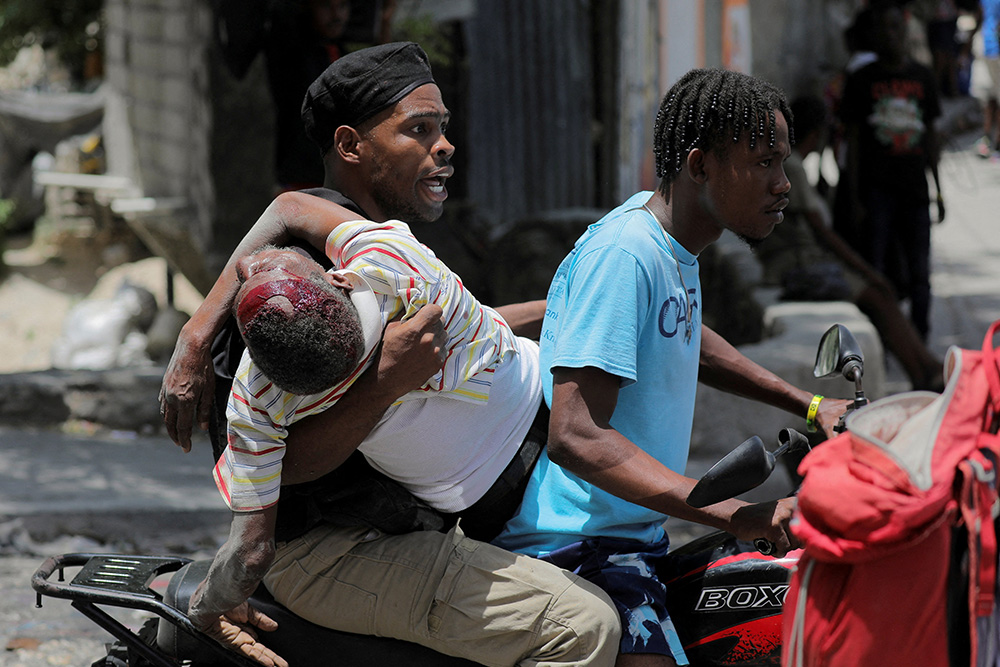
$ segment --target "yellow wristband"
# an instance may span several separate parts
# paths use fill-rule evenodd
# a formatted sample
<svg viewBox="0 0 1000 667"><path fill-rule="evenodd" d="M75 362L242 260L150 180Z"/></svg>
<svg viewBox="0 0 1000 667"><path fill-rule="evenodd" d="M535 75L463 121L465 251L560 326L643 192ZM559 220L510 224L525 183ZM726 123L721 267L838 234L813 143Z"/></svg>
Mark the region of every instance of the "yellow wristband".
<svg viewBox="0 0 1000 667"><path fill-rule="evenodd" d="M816 419L820 404L824 397L818 394L813 396L807 412L806 423L808 431L812 433L818 431L818 426Z"/></svg>

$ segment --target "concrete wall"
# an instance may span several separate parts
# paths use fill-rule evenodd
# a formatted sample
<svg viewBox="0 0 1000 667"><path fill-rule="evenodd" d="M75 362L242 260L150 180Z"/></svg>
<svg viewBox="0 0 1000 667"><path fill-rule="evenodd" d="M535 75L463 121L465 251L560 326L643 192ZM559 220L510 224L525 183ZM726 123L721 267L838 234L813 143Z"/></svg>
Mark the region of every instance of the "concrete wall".
<svg viewBox="0 0 1000 667"><path fill-rule="evenodd" d="M106 0L107 30L107 77L117 103L125 105L132 144L130 148L124 129L116 125L108 128L113 161L117 162L121 152L134 148L135 161L128 156L123 163L146 193L153 196L188 196L204 208L212 199L201 181L190 178L192 171L204 174L207 151L206 139L210 125L205 49L211 25L208 8L191 0Z"/></svg>
<svg viewBox="0 0 1000 667"><path fill-rule="evenodd" d="M131 177L140 195L156 199L138 206L122 202L130 223L154 252L163 256L202 292L208 290L235 244L272 196L270 118L260 62L239 82L223 66L213 35L213 14L208 0L106 0L106 76L109 92L104 127L109 173Z"/></svg>
<svg viewBox="0 0 1000 667"><path fill-rule="evenodd" d="M751 0L751 19L753 62L753 73L783 88L790 97L807 92L819 93L827 80L843 68L847 55L843 45L842 33L852 19L857 7L863 3L859 0Z"/></svg>
<svg viewBox="0 0 1000 667"><path fill-rule="evenodd" d="M184 219L168 223L175 229L183 225L184 252L175 252L167 245L153 250L167 255L178 270L193 275L198 272L192 253L203 253L210 230L213 195L207 171L208 142L211 124L205 51L211 24L208 8L191 0L106 0L106 76L110 92L104 130L109 172L131 178L142 196L183 202Z"/></svg>

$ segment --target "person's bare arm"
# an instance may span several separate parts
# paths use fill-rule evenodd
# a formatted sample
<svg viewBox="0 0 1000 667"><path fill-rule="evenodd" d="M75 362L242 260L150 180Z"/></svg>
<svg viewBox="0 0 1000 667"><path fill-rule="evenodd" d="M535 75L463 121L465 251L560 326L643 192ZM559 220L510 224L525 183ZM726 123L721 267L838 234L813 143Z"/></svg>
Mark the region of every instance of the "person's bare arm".
<svg viewBox="0 0 1000 667"><path fill-rule="evenodd" d="M776 375L747 358L710 328L702 326L702 344L699 371L699 381L711 387L770 405L804 418L807 413L813 394L793 386ZM817 421L828 437L835 435L834 427L851 402L843 399L825 399L820 404Z"/></svg>
<svg viewBox="0 0 1000 667"><path fill-rule="evenodd" d="M536 300L497 307L495 309L506 321L515 335L537 340L540 336L545 312L545 300Z"/></svg>
<svg viewBox="0 0 1000 667"><path fill-rule="evenodd" d="M620 378L595 368L589 367L579 369L555 368L548 446L550 459L598 487L623 499L668 515L722 529L748 541L763 537L776 545L778 554L785 554L793 544L788 525L794 506L794 498L754 505L733 498L702 509L687 506L686 499L697 481L670 470L626 438L609 424L617 403Z"/></svg>
<svg viewBox="0 0 1000 667"><path fill-rule="evenodd" d="M263 644L257 638L257 630L274 631L278 623L248 604L247 600L257 588L274 559L274 535L277 506L255 512L234 513L229 538L217 554L207 574L190 601L188 615L195 626L228 648L269 667L287 667L287 662Z"/></svg>
<svg viewBox="0 0 1000 667"><path fill-rule="evenodd" d="M236 248L212 289L199 307L182 329L165 373L160 392L161 412L169 437L186 451L190 450L193 425L197 421L202 428L207 428L213 397L214 378L211 362L211 344L230 315L234 299L240 285L235 268L238 261L268 245L286 245L294 239L301 239L321 251L325 250L325 241L330 232L343 222L359 219L358 215L336 204L320 198L300 193L284 193L272 202Z"/></svg>
<svg viewBox="0 0 1000 667"><path fill-rule="evenodd" d="M895 291L888 279L876 270L842 237L830 227L823 215L814 209L805 213L805 218L820 245L828 249L848 267L855 271L880 290L895 297Z"/></svg>
<svg viewBox="0 0 1000 667"><path fill-rule="evenodd" d="M445 333L440 321L442 312L439 306L431 304L424 307L405 323L389 323L378 356L370 368L361 375L338 402L325 411L305 418L291 425L285 440L286 450L282 464L282 484L295 484L313 480L335 469L357 448L396 399L421 386L442 367L447 354Z"/></svg>

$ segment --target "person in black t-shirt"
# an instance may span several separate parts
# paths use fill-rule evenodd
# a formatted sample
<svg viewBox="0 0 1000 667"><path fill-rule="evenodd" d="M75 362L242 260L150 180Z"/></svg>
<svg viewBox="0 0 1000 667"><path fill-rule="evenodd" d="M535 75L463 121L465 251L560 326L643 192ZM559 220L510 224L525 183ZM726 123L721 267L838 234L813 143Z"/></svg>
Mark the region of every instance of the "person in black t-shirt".
<svg viewBox="0 0 1000 667"><path fill-rule="evenodd" d="M844 235L855 243L860 253L876 270L893 278L899 291L910 298L910 319L925 340L929 329L930 287L930 204L927 171L931 171L937 187L938 222L944 219L944 206L937 174L938 140L934 127L935 119L941 114L937 89L930 69L910 60L906 53L904 16L901 9L892 2L872 7L878 60L851 74L846 82L840 114L846 131L848 146L844 186L849 209ZM902 273L894 268L894 255L898 251L902 260Z"/></svg>

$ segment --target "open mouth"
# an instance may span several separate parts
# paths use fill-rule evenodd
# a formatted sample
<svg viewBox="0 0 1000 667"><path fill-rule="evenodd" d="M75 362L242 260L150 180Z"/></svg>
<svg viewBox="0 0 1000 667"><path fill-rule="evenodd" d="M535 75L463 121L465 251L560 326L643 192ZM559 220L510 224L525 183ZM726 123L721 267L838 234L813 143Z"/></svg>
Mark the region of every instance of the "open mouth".
<svg viewBox="0 0 1000 667"><path fill-rule="evenodd" d="M445 184L446 180L446 176L434 176L420 180L432 199L438 201L443 201L447 198L448 194Z"/></svg>

